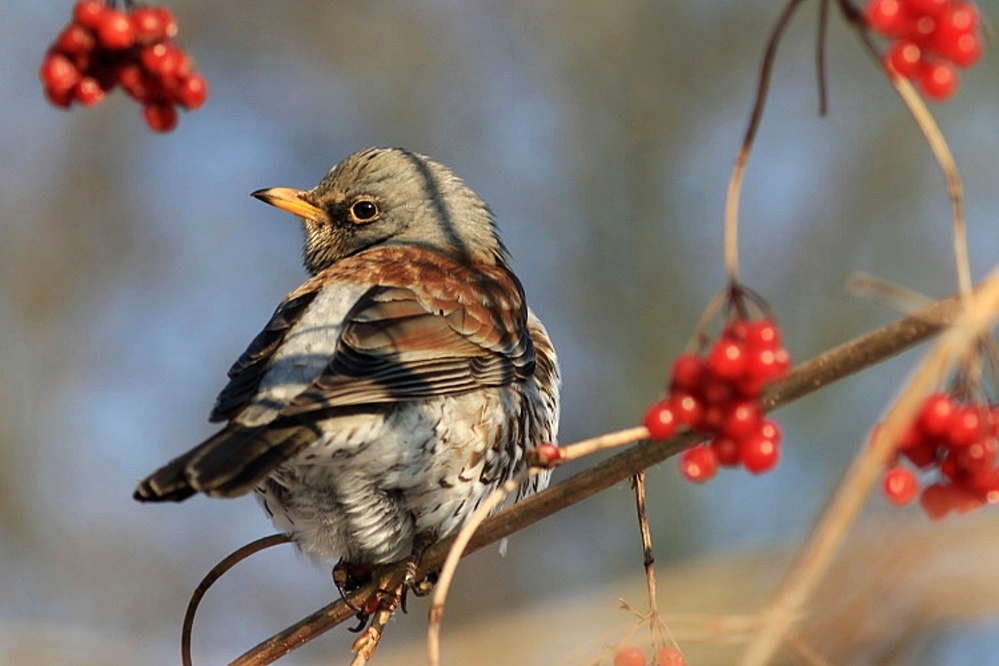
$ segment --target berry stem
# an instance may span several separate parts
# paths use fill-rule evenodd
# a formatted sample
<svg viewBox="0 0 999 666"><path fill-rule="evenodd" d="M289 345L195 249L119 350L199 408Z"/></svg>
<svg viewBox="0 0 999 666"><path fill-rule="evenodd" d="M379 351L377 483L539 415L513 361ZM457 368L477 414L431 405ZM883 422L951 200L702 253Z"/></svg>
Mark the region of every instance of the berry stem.
<svg viewBox="0 0 999 666"><path fill-rule="evenodd" d="M741 661L742 666L762 666L770 662L791 630L831 563L846 535L861 510L907 426L913 421L925 398L942 380L955 361L977 344L981 335L988 331L999 313L999 268L995 268L971 298L961 301L966 304L958 320L935 345L915 371L896 402L891 406L881 428L875 429L871 446L863 446L848 469L774 597L761 612L763 628L750 643Z"/></svg>
<svg viewBox="0 0 999 666"><path fill-rule="evenodd" d="M451 543L445 561L441 567L438 580L434 587L429 615L427 638L427 663L431 666L439 666L440 662L439 635L448 591L459 562L479 526L500 504L538 469L527 468L492 492L476 509Z"/></svg>
<svg viewBox="0 0 999 666"><path fill-rule="evenodd" d="M790 0L785 6L769 38L760 72L757 90L750 119L741 145L737 154L733 171L728 184L724 216L724 254L727 273L730 282L734 283L738 282L739 269L738 264L738 213L740 194L747 161L761 121L768 91L778 44L795 10L803 0Z"/></svg>
<svg viewBox="0 0 999 666"><path fill-rule="evenodd" d="M949 147L936 121L911 83L888 68L887 72L889 79L907 107L927 141L945 178L951 203L954 232L954 248L958 289L966 304L970 299L973 287L967 243L967 237L963 198L963 186L957 166ZM883 68L883 57L871 39L862 17L848 0L838 0L838 4L845 19L856 31L859 38L879 66Z"/></svg>
<svg viewBox="0 0 999 666"><path fill-rule="evenodd" d="M643 563L645 571L649 601L649 613L648 618L654 652L667 646L667 638L672 645L676 646L675 640L670 633L668 627L663 620L658 607L657 598L657 585L654 564L655 560L652 548L651 533L647 515L646 499L645 472L641 471L632 477L636 500L636 508L643 550Z"/></svg>
<svg viewBox="0 0 999 666"><path fill-rule="evenodd" d="M960 293L967 303L970 299L972 292L972 281L967 241L966 223L963 198L963 186L957 166L946 140L934 118L917 92L910 82L892 72L888 74L894 87L905 103L927 141L944 175L951 203L953 225L954 247L958 287Z"/></svg>

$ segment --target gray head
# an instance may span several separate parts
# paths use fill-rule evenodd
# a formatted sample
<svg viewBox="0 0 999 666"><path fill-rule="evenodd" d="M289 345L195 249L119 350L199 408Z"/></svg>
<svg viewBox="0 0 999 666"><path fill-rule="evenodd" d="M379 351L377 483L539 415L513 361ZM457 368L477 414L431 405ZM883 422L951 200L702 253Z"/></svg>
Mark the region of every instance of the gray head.
<svg viewBox="0 0 999 666"><path fill-rule="evenodd" d="M302 217L305 234L304 259L308 272L315 274L343 258L377 245L414 244L443 252L460 259L506 264L506 252L496 233L494 219L486 204L447 167L422 155L399 149L372 148L352 154L331 169L315 188L306 192L289 188L271 188L254 192L252 196Z"/></svg>

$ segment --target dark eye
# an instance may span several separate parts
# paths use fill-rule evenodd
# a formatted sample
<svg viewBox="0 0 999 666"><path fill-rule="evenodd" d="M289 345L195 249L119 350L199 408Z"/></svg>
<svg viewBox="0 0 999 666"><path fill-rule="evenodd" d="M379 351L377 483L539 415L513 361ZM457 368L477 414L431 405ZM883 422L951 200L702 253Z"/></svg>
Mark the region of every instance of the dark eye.
<svg viewBox="0 0 999 666"><path fill-rule="evenodd" d="M351 208L351 212L356 219L360 221L366 221L375 217L378 212L378 208L373 202L366 200L362 200L354 203Z"/></svg>

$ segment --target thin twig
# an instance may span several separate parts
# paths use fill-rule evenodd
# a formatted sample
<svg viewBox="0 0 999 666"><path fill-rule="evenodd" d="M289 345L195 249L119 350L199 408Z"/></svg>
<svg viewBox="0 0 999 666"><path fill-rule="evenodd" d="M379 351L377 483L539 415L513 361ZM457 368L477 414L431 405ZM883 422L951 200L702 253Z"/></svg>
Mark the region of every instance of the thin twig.
<svg viewBox="0 0 999 666"><path fill-rule="evenodd" d="M972 279L967 242L966 222L963 199L963 187L958 168L944 136L934 118L911 83L889 68L885 67L889 80L906 105L925 138L945 178L951 205L956 270L959 294L967 300L972 293ZM854 27L859 38L873 58L881 65L884 60L868 34L868 28L853 5L847 0L839 0L839 5L847 22Z"/></svg>
<svg viewBox="0 0 999 666"><path fill-rule="evenodd" d="M193 628L196 613L202 599L210 587L220 578L237 564L258 552L276 545L293 542L293 538L290 534L282 533L263 537L241 547L226 557L213 567L197 586L192 594L182 623L181 652L183 666L192 666L192 659L191 648Z"/></svg>
<svg viewBox="0 0 999 666"><path fill-rule="evenodd" d="M649 602L649 610L648 619L654 652L667 646L667 639L676 648L676 643L668 628L664 623L658 607L657 585L654 565L655 560L652 548L651 530L649 525L646 504L646 476L644 470L634 475L633 482L636 499L636 508L640 531L643 553L643 564L646 575L646 579Z"/></svg>
<svg viewBox="0 0 999 666"><path fill-rule="evenodd" d="M760 72L757 90L749 123L737 156L727 191L724 216L724 249L726 269L731 283L738 283L738 214L740 193L747 161L762 117L778 45L785 29L797 7L801 4L802 0L790 0L785 6L769 38Z"/></svg>
<svg viewBox="0 0 999 666"><path fill-rule="evenodd" d="M819 7L816 47L816 75L818 90L818 115L823 118L827 113L828 108L827 87L827 75L826 58L829 8L829 0L820 0Z"/></svg>
<svg viewBox="0 0 999 666"><path fill-rule="evenodd" d="M953 321L958 311L958 300L950 296L921 311L829 350L795 368L782 380L769 387L763 396L762 405L769 411L799 399L827 385L894 356L931 337ZM644 442L621 452L537 494L520 501L486 520L470 540L464 554L474 552L629 478L639 471L657 464L689 446L696 438L690 435L680 435L666 442ZM354 612L341 600L330 604L256 646L233 662L232 666L262 666L270 663L354 616ZM453 536L433 545L423 554L417 576L421 578L440 569L453 541ZM366 585L347 598L355 606L371 595L373 589Z"/></svg>
<svg viewBox="0 0 999 666"><path fill-rule="evenodd" d="M428 662L430 666L440 666L439 635L447 596L453 576L470 540L483 521L513 492L534 473L538 472L538 468L528 468L496 489L478 506L452 542L434 588L429 615L427 643Z"/></svg>
<svg viewBox="0 0 999 666"><path fill-rule="evenodd" d="M963 198L963 187L957 166L946 140L929 110L911 83L893 72L889 72L889 77L893 85L907 106L927 141L945 178L952 208L953 238L958 288L961 295L966 299L970 298L972 290L972 281Z"/></svg>
<svg viewBox="0 0 999 666"><path fill-rule="evenodd" d="M972 298L960 319L934 346L914 372L899 397L889 409L881 427L874 430L871 445L862 447L829 501L813 531L771 602L762 612L764 627L748 647L741 662L745 666L762 666L770 662L802 612L828 568L900 439L903 431L913 420L923 399L940 383L954 363L977 344L980 338L992 325L999 311L999 268L995 268Z"/></svg>

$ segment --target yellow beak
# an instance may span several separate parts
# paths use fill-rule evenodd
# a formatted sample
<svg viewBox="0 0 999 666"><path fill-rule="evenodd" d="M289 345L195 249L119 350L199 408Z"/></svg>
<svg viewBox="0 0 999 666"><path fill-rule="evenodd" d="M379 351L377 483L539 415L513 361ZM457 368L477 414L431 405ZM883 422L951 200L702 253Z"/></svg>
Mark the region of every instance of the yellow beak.
<svg viewBox="0 0 999 666"><path fill-rule="evenodd" d="M307 219L320 220L328 218L326 212L306 201L303 197L306 193L292 188L276 187L254 191L250 195L264 202L291 213Z"/></svg>

